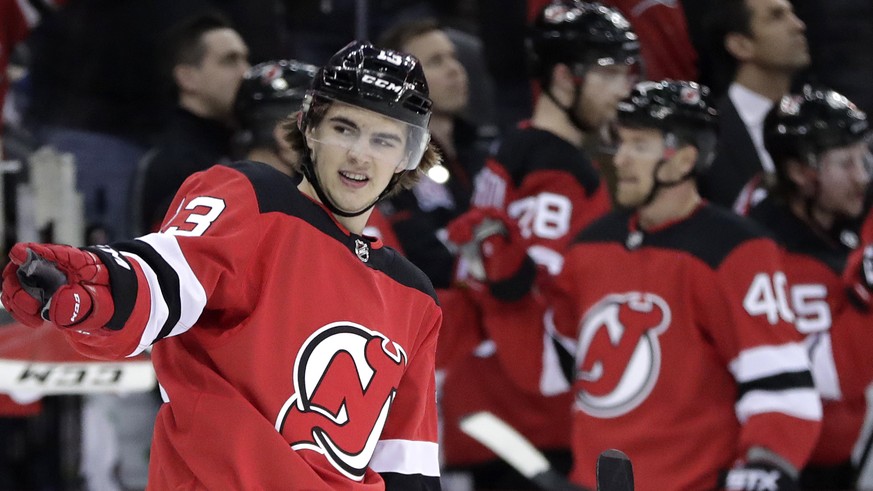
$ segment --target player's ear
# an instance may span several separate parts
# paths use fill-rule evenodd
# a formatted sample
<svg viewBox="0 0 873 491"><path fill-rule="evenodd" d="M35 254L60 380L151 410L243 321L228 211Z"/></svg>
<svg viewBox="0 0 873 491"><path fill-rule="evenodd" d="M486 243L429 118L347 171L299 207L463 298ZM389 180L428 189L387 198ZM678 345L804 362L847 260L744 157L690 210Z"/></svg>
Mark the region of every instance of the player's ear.
<svg viewBox="0 0 873 491"><path fill-rule="evenodd" d="M792 159L787 162L785 167L788 178L804 196L810 197L815 195L815 184L816 178L814 169L794 159Z"/></svg>
<svg viewBox="0 0 873 491"><path fill-rule="evenodd" d="M751 57L753 48L751 39L748 37L740 33L728 33L724 40L724 46L726 51L732 56L739 61L743 61Z"/></svg>

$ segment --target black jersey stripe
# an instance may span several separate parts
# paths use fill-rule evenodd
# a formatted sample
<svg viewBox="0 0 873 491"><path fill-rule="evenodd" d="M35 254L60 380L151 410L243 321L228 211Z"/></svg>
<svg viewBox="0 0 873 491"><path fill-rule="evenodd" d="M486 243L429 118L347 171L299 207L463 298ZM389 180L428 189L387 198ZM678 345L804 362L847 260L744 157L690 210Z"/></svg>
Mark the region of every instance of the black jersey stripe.
<svg viewBox="0 0 873 491"><path fill-rule="evenodd" d="M751 391L762 391L775 392L796 389L814 389L814 383L810 371L796 371L794 372L786 372L741 383L738 386L738 400Z"/></svg>
<svg viewBox="0 0 873 491"><path fill-rule="evenodd" d="M109 246L86 247L89 252L95 253L107 268L114 306L114 313L105 326L111 330L121 330L132 313L137 296L138 290L136 275L128 260L124 258Z"/></svg>
<svg viewBox="0 0 873 491"><path fill-rule="evenodd" d="M384 479L386 491L437 491L441 490L439 477L419 475L410 475L393 472L384 472L379 474Z"/></svg>
<svg viewBox="0 0 873 491"><path fill-rule="evenodd" d="M138 255L151 267L156 274L163 298L168 310L167 319L152 343L164 338L169 335L178 322L181 316L181 289L179 275L155 249L145 241L133 240L112 244L120 250Z"/></svg>

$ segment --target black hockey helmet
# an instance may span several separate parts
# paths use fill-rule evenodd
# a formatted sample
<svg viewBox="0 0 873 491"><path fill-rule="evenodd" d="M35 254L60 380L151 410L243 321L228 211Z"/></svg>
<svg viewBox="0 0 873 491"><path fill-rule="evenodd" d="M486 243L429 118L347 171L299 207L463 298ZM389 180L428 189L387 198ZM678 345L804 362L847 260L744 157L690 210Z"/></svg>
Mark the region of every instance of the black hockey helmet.
<svg viewBox="0 0 873 491"><path fill-rule="evenodd" d="M250 68L243 79L237 93L234 106L235 115L243 130L245 143L249 145L264 145L270 143L273 139L272 133L275 126L281 120L300 109L305 95L315 77L317 70L316 66L293 60L276 60L261 63Z"/></svg>
<svg viewBox="0 0 873 491"><path fill-rule="evenodd" d="M324 97L362 107L417 127L427 128L432 104L427 84L421 64L415 57L395 51L379 48L367 42L354 41L331 57L327 64L320 69L312 85L310 93L311 97ZM304 105L304 123L309 108Z"/></svg>
<svg viewBox="0 0 873 491"><path fill-rule="evenodd" d="M805 85L800 94L785 95L770 111L764 121L763 130L765 147L778 168L789 159L795 159L808 165L817 166L819 155L832 148L851 145L870 137L870 126L866 115L844 96L832 90Z"/></svg>
<svg viewBox="0 0 873 491"><path fill-rule="evenodd" d="M712 102L709 87L688 81L664 80L659 82L647 81L637 83L628 97L617 105L618 123L623 126L660 129L669 140L670 137L696 146L700 155L696 168L698 172L713 160L718 127L718 113Z"/></svg>
<svg viewBox="0 0 873 491"><path fill-rule="evenodd" d="M633 31L630 24L624 16L616 10L598 3L583 2L578 0L553 0L540 11L529 31L528 40L529 60L534 76L542 80L548 79L552 66L559 63L568 64L578 75L590 66L633 65L640 62L640 47L637 35Z"/></svg>

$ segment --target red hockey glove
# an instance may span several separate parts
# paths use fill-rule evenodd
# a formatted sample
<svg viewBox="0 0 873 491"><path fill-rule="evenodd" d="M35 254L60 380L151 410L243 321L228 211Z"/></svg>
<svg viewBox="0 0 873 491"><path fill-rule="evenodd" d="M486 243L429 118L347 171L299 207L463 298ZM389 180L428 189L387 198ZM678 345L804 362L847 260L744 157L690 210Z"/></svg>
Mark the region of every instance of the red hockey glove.
<svg viewBox="0 0 873 491"><path fill-rule="evenodd" d="M474 263L480 259L484 270L484 278L476 278L494 283L508 279L517 274L527 256L525 243L515 222L500 210L493 208L474 208L463 214L451 222L447 228L449 240L460 247L461 253Z"/></svg>
<svg viewBox="0 0 873 491"><path fill-rule="evenodd" d="M868 308L873 300L873 244L858 248L851 253L847 261L843 274L843 280L847 288L851 299L864 308Z"/></svg>
<svg viewBox="0 0 873 491"><path fill-rule="evenodd" d="M727 491L799 491L799 486L796 480L779 467L768 463L760 462L751 462L739 467L735 467L727 473L723 489Z"/></svg>
<svg viewBox="0 0 873 491"><path fill-rule="evenodd" d="M0 300L15 319L28 326L39 327L46 319L60 327L72 327L86 331L99 329L107 324L114 312L114 304L109 286L109 274L107 268L95 254L72 246L29 243L17 243L9 253L11 261L3 271L2 296Z"/></svg>
<svg viewBox="0 0 873 491"><path fill-rule="evenodd" d="M458 246L461 256L466 259L470 275L476 279L488 283L491 294L504 301L514 301L519 299L529 291L536 277L536 266L527 254L525 242L516 223L501 211L493 208L475 208L458 217L447 226L448 240Z"/></svg>

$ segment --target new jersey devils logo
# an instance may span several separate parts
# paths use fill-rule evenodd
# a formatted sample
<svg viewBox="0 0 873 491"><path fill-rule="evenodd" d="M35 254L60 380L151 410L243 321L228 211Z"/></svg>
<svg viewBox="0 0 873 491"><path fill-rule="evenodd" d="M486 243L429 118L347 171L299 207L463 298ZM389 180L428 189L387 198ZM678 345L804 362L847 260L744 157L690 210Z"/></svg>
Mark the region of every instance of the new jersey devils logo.
<svg viewBox="0 0 873 491"><path fill-rule="evenodd" d="M669 306L661 297L650 293L631 292L624 294L609 295L593 306L582 319L576 356L577 364L577 406L586 413L598 417L609 418L623 415L635 408L648 396L657 380L661 363L661 351L658 337L668 328L671 318Z"/></svg>
<svg viewBox="0 0 873 491"><path fill-rule="evenodd" d="M322 453L335 468L350 479L359 480L363 477L385 424L401 377L408 360L404 349L380 333L350 322L336 322L323 327L311 335L301 347L294 365L294 379L295 393L286 401L276 421L276 428L287 440L295 450L307 449Z"/></svg>

